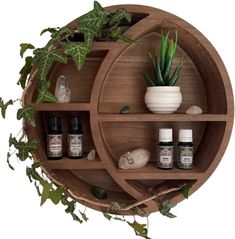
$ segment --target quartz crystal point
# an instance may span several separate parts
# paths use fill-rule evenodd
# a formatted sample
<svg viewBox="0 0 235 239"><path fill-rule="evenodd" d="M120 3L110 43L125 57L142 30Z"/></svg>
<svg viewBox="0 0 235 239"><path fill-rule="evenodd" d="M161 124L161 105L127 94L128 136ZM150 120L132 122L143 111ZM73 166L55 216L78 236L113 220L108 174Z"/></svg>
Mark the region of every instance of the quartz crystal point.
<svg viewBox="0 0 235 239"><path fill-rule="evenodd" d="M55 95L60 103L67 103L71 101L71 90L70 90L68 82L65 76L63 75L62 75L58 77L56 84Z"/></svg>

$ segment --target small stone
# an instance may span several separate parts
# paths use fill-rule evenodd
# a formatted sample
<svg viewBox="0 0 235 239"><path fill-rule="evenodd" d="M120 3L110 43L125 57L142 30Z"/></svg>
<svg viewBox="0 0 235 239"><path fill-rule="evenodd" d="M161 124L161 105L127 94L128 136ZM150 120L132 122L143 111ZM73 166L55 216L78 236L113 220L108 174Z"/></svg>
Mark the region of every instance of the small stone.
<svg viewBox="0 0 235 239"><path fill-rule="evenodd" d="M92 189L92 193L95 198L100 199L107 199L108 195L107 191L106 190L102 188L97 186L93 186Z"/></svg>
<svg viewBox="0 0 235 239"><path fill-rule="evenodd" d="M129 114L130 112L130 106L125 106L120 110L120 114Z"/></svg>
<svg viewBox="0 0 235 239"><path fill-rule="evenodd" d="M195 106L191 106L186 112L188 114L196 115L197 114L202 114L203 112L203 111L199 106L193 105Z"/></svg>
<svg viewBox="0 0 235 239"><path fill-rule="evenodd" d="M87 158L89 160L95 160L96 156L96 152L95 149L93 149L88 153Z"/></svg>

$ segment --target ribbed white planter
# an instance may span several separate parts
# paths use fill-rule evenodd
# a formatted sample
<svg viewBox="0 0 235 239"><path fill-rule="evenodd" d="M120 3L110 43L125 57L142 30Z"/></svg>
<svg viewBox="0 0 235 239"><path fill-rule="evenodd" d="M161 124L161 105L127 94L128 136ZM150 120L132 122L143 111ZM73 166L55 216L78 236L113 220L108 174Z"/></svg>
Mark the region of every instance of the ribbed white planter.
<svg viewBox="0 0 235 239"><path fill-rule="evenodd" d="M175 112L180 106L180 105L182 101L182 95L180 91L180 87L178 86L157 86L153 87L148 87L145 96L145 101L146 105L151 112L155 113L166 114Z"/></svg>

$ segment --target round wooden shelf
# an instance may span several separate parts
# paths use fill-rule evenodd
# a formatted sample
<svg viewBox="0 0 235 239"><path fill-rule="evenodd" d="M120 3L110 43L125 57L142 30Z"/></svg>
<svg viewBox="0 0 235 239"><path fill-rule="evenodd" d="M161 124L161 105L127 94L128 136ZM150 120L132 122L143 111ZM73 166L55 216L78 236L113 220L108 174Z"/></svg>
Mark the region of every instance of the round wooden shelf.
<svg viewBox="0 0 235 239"><path fill-rule="evenodd" d="M55 182L68 188L74 198L84 196L92 201L97 202L91 192L92 185L100 186L108 191L108 198L101 202L116 202L130 204L150 196L148 188L152 187L156 189L162 186L173 187L183 182L189 183L192 187L192 192L196 191L210 176L219 164L229 141L233 123L233 97L231 85L225 68L217 52L207 39L197 30L187 22L167 12L149 7L132 5L106 7L111 13L118 8L124 7L133 14L133 20L131 25L125 24L122 27L126 35L136 39L136 43L130 44L120 41L95 42L82 70L78 72L72 60L65 65L59 63L55 64L48 77L52 82L52 92L54 91L55 83L58 76L62 74L66 76L72 89L72 102L67 104L35 104L36 92L35 79L31 83L24 94L24 103L34 105L37 128L26 126L26 132L29 138L38 138L41 142L34 157L41 162L48 176ZM177 113L169 115L150 114L144 103L144 97L146 86L143 74L151 68L148 53L160 38L160 32L171 30L173 35L176 28L178 32L179 40L176 59L185 54L185 63L182 70L182 77L178 82L183 95L183 101ZM174 131L174 140L176 145L178 128L192 128L194 135L194 168L188 171L177 169L166 171L156 168L156 150L158 130L162 127L171 127ZM95 147L98 155L96 161L78 160L71 160L66 157L66 139L68 128L68 118L73 115L80 115L83 121L84 129L84 150L88 152ZM56 161L49 161L46 156L46 144L47 124L48 118L52 115L62 116L63 121L64 143L64 159ZM122 170L118 168L118 159L123 153L140 147L145 148L151 152L151 159L145 168L134 170ZM188 115L184 112L192 105L198 105L202 108L204 113L200 115ZM157 205L153 200L141 206L147 212L158 211ZM175 192L167 196L175 203L182 201L183 197L180 193ZM131 113L126 115L119 114L121 108L126 105L131 105ZM102 211L107 210L89 202L87 206ZM69 25L75 27L76 20Z"/></svg>

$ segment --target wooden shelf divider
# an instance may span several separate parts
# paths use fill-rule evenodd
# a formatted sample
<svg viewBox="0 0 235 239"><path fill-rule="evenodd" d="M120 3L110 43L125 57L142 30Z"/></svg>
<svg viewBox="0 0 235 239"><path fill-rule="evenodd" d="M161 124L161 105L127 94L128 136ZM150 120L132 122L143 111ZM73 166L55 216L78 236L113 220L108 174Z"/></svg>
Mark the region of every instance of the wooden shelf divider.
<svg viewBox="0 0 235 239"><path fill-rule="evenodd" d="M70 170L77 169L102 169L104 168L104 164L100 161L96 160L92 161L90 161L86 159L74 159L64 158L60 160L49 160L43 161L43 166L45 166L51 169L66 169Z"/></svg>
<svg viewBox="0 0 235 239"><path fill-rule="evenodd" d="M99 120L103 122L144 122L165 121L226 121L227 119L227 115L225 114L202 114L198 115L178 114L150 114L152 113L146 114L135 114L129 113L131 114L100 114L99 116Z"/></svg>
<svg viewBox="0 0 235 239"><path fill-rule="evenodd" d="M91 104L89 103L45 103L37 104L33 103L35 104L31 104L35 111L89 111L91 108Z"/></svg>

